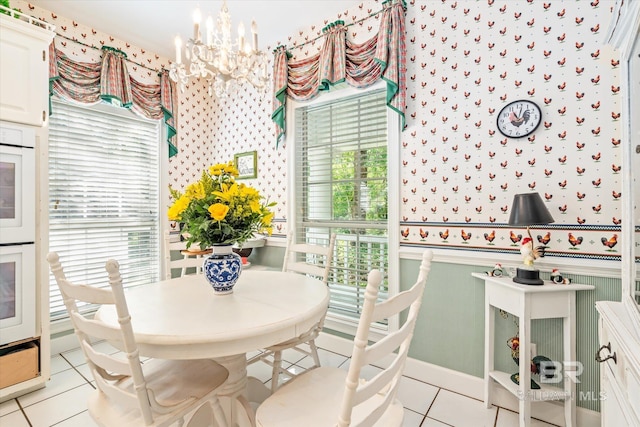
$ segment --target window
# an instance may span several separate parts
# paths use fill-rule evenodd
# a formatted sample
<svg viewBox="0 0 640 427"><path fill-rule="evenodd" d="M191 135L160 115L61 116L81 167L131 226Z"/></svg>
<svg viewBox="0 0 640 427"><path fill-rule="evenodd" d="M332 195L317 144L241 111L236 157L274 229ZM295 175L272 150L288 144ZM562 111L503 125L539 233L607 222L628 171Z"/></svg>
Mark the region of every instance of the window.
<svg viewBox="0 0 640 427"><path fill-rule="evenodd" d="M59 253L68 280L89 285L109 286L104 262L111 258L119 261L124 286L136 286L158 281L160 268L159 241L159 202L160 152L160 127L158 122L139 118L129 111L106 105L90 107L55 102L49 126L49 249ZM50 312L52 320L68 317L55 280L50 278Z"/></svg>
<svg viewBox="0 0 640 427"><path fill-rule="evenodd" d="M295 224L296 240L327 245L331 232L337 233L332 270L329 279L331 297L328 318L348 325L356 324L361 312L368 274L371 269L380 269L385 277L380 292L380 298L386 298L388 291L389 252L388 213L389 200L388 181L388 109L385 103L385 90L375 90L333 100L295 108Z"/></svg>

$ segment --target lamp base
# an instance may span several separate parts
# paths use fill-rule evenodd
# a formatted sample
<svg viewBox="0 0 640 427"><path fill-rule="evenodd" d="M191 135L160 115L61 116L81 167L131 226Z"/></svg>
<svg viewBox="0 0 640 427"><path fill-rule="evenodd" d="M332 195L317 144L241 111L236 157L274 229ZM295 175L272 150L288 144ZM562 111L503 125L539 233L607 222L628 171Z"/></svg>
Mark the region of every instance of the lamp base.
<svg viewBox="0 0 640 427"><path fill-rule="evenodd" d="M543 280L539 278L539 270L533 270L517 268L515 277L513 277L513 282L526 285L542 285L544 284Z"/></svg>

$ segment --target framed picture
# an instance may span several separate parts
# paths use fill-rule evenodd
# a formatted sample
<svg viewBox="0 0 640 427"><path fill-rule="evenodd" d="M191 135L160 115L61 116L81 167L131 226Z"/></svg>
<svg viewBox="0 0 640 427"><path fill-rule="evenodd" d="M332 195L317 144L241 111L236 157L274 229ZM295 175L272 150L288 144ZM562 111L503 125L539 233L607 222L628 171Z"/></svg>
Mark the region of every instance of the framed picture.
<svg viewBox="0 0 640 427"><path fill-rule="evenodd" d="M239 153L234 155L234 159L235 165L238 170L239 174L238 179L248 179L257 177L257 151L249 151L251 152Z"/></svg>

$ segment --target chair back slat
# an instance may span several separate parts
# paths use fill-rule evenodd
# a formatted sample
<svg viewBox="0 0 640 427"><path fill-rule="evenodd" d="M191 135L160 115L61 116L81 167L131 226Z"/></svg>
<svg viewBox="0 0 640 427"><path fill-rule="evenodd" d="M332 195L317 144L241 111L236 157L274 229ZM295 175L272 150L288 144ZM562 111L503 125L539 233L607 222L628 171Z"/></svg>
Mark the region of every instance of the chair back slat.
<svg viewBox="0 0 640 427"><path fill-rule="evenodd" d="M396 386L397 382L394 382L394 378L399 380L400 376L396 376L397 372L403 369L404 363L403 358L395 358L388 367L381 371L371 379L359 385L354 398L354 406L356 406L376 395L384 394L380 391L383 390L385 394L390 394Z"/></svg>
<svg viewBox="0 0 640 427"><path fill-rule="evenodd" d="M204 258L200 257L196 258L196 257L189 256L184 258L172 260L170 264L170 269L168 270L175 269L180 269L193 268L197 269L197 272L201 272L203 266ZM171 278L170 276L165 279L167 280Z"/></svg>
<svg viewBox="0 0 640 427"><path fill-rule="evenodd" d="M100 391L106 395L113 403L130 409L139 409L139 402L136 394L132 392L124 391L129 389L118 388L113 385L112 381L106 381L106 375L100 375L95 378L96 385ZM99 366L96 370L102 370Z"/></svg>
<svg viewBox="0 0 640 427"><path fill-rule="evenodd" d="M288 272L292 272L310 275L315 277L322 278L324 271L324 266L318 265L308 264L304 262L292 262L288 264L287 269Z"/></svg>
<svg viewBox="0 0 640 427"><path fill-rule="evenodd" d="M403 343L412 338L411 336L415 323L415 319L408 319L398 330L388 334L377 342L369 346L365 350L364 364L371 364L379 361L401 347Z"/></svg>
<svg viewBox="0 0 640 427"><path fill-rule="evenodd" d="M374 426L379 419L383 416L386 410L394 400L397 393L397 387L392 390L388 390L379 401L377 405L370 409L370 412L357 424L351 424L350 427L355 427Z"/></svg>
<svg viewBox="0 0 640 427"><path fill-rule="evenodd" d="M423 289L419 286L413 286L413 287L377 304L372 315L373 322L378 322L388 318L399 312L404 310L411 305L416 298L418 294L422 293Z"/></svg>
<svg viewBox="0 0 640 427"><path fill-rule="evenodd" d="M102 289L82 284L76 285L72 284L65 280L60 285L61 290L63 288L68 297L77 300L97 305L110 304L115 304L111 290L107 289Z"/></svg>
<svg viewBox="0 0 640 427"><path fill-rule="evenodd" d="M122 341L122 333L120 329L109 326L101 322L86 318L81 314L77 312L72 312L70 316L77 330L98 340L115 341Z"/></svg>
<svg viewBox="0 0 640 427"><path fill-rule="evenodd" d="M324 246L313 244L302 243L298 244L293 244L291 247L291 251L300 253L311 254L321 255L326 256L328 251L328 246Z"/></svg>
<svg viewBox="0 0 640 427"><path fill-rule="evenodd" d="M95 365L100 367L110 374L112 377L121 376L131 376L131 370L127 360L119 359L113 356L94 350L92 346L85 342L81 344L88 360Z"/></svg>
<svg viewBox="0 0 640 427"><path fill-rule="evenodd" d="M285 252L283 267L282 272L294 272L309 275L317 278L327 284L332 262L336 238L336 233L331 233L328 245L324 245L304 243L294 243L294 234L290 233L287 240L287 246Z"/></svg>
<svg viewBox="0 0 640 427"><path fill-rule="evenodd" d="M412 288L397 295L384 302L376 304L380 284L382 283L382 273L375 269L369 273L362 312L354 341L354 347L345 386L338 422L339 427L355 427L351 423L351 415L355 407L361 405L366 408L366 414L358 426L372 426L380 418L396 398L398 386L404 369L423 294L433 255L432 250L426 250L423 255L417 280ZM406 313L406 320L399 329L390 333L375 343L369 345L369 334L372 323L384 319L400 315L400 313ZM360 377L362 367L381 359L388 363L384 369L368 382Z"/></svg>
<svg viewBox="0 0 640 427"><path fill-rule="evenodd" d="M180 258L172 258L172 252L179 252L187 250L186 242L181 240L177 241L172 241L170 232L167 229L164 233L164 276L165 280L171 280L173 271L180 270L179 278L187 273L187 269L195 269L195 273L199 274L203 272L203 264L205 255L188 255L180 254ZM194 249L193 245L190 249Z"/></svg>

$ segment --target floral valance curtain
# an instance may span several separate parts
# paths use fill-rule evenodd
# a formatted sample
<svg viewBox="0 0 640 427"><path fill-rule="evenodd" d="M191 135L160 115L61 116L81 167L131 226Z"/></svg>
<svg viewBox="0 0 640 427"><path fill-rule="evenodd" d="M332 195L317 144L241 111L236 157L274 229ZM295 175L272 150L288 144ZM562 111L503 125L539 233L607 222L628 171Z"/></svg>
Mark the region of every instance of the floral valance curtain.
<svg viewBox="0 0 640 427"><path fill-rule="evenodd" d="M50 46L50 63L49 67L50 89L50 95L56 94L64 99L87 104L95 104L102 100L126 108L130 108L145 117L156 120L163 119L167 128L167 140L169 148L169 158L178 153L177 144L175 119L178 106L175 83L169 79L167 69L159 73L159 84L143 84L129 75L126 64L126 54L120 50L109 47L103 47L102 61L93 63L74 61L55 48L53 42Z"/></svg>
<svg viewBox="0 0 640 427"><path fill-rule="evenodd" d="M406 5L404 0L387 0L383 5L379 32L375 36L361 44L354 43L346 39L347 28L343 21L337 21L326 26L323 30L324 44L319 53L301 60L290 61L291 55L284 46L279 46L274 52L274 94L272 119L275 123L278 144L285 133L286 96L296 100L309 100L323 90L328 90L332 85L346 81L349 85L359 88L367 87L381 78L387 82L387 105L401 116L401 129L405 127L406 83L406 46L405 17Z"/></svg>

